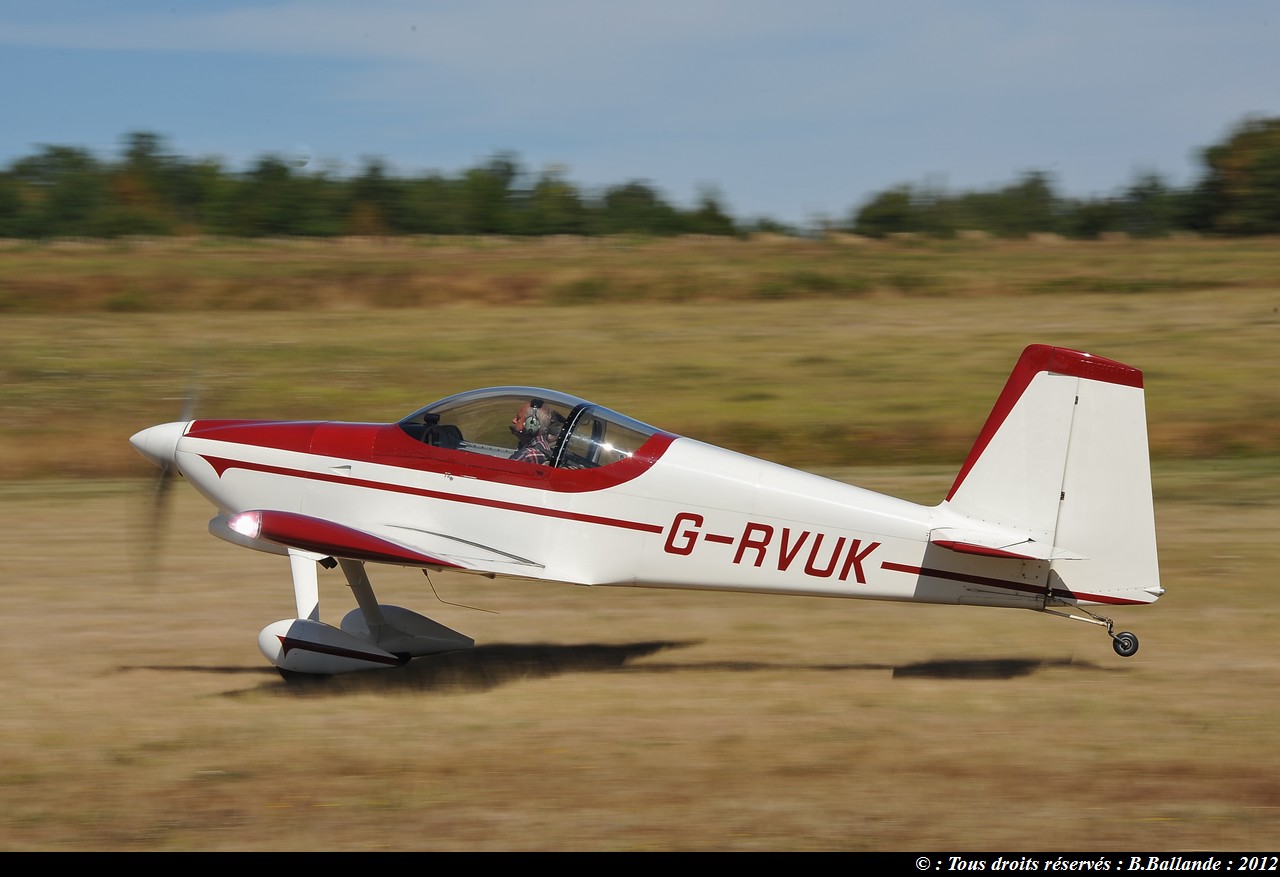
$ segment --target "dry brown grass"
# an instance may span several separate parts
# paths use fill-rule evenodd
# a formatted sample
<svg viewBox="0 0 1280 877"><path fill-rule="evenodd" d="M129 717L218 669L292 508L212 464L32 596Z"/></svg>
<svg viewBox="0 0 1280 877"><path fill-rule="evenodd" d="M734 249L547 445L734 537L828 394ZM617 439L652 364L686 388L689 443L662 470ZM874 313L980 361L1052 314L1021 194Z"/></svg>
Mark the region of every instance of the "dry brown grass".
<svg viewBox="0 0 1280 877"><path fill-rule="evenodd" d="M0 479L71 473L98 477L140 473L142 464L124 439L139 427L178 417L189 386L198 385L202 416L390 420L447 394L475 386L522 383L564 388L678 432L798 466L904 462L955 463L962 458L1022 346L1033 341L1071 345L1140 365L1147 374L1152 447L1158 458L1280 453L1280 407L1269 372L1277 365L1279 282L1255 289L1013 297L1003 296L714 302L295 312L170 314L5 315L0 332Z"/></svg>
<svg viewBox="0 0 1280 877"><path fill-rule="evenodd" d="M1280 259L1259 242L861 244L800 242L522 242L311 244L9 247L0 251L0 527L5 635L0 641L0 850L758 850L1099 850L1272 849L1280 826L1275 571L1280 561L1280 416L1275 389ZM1143 642L1134 659L1118 659L1098 629L1031 613L771 597L571 588L438 575L433 584L406 570L375 570L380 598L422 611L477 638L477 650L313 686L287 687L256 651L256 631L293 610L287 566L279 559L234 549L204 532L211 509L180 488L155 577L139 577L148 468L126 443L133 429L176 416L193 382L206 416L389 418L470 385L533 382L572 390L669 428L802 466L841 467L837 476L925 503L939 499L1021 347L1032 341L1067 344L1133 362L1147 373L1165 598L1152 607L1115 613ZM436 303L437 283L471 291L468 303L405 308L403 286ZM321 579L327 619L352 603L334 572ZM289 310L279 289L308 290L323 307ZM32 305L42 282L65 291L65 309ZM148 310L171 300L182 313Z"/></svg>
<svg viewBox="0 0 1280 877"><path fill-rule="evenodd" d="M1139 295L1152 292L1231 290L1273 286L1280 277L1280 259L1273 239L1124 241L1120 242L961 240L866 241L834 236L825 240L688 238L666 239L572 239L408 238L263 241L193 239L38 244L0 241L0 313L24 314L218 312L230 309L297 312L416 308L637 303L778 301L809 297L834 300L916 297L1044 296L1095 292Z"/></svg>
<svg viewBox="0 0 1280 877"><path fill-rule="evenodd" d="M423 577L404 570L376 570L381 599L412 606L478 638L474 651L414 662L406 668L295 688L285 684L256 652L255 632L292 608L286 564L220 543L202 530L211 510L189 492L178 494L157 578L137 580L134 555L146 492L117 482L17 483L3 489L5 669L0 685L0 848L8 850L966 850L1271 849L1280 823L1276 625L1270 582L1280 557L1278 473L1225 465L1157 472L1165 598L1153 607L1116 613L1143 641L1137 657L1119 659L1096 628L1023 612L753 596L586 589L436 575L437 602ZM949 479L942 471L876 470L842 473L877 489L934 495ZM353 604L335 573L322 578L323 606L331 619Z"/></svg>

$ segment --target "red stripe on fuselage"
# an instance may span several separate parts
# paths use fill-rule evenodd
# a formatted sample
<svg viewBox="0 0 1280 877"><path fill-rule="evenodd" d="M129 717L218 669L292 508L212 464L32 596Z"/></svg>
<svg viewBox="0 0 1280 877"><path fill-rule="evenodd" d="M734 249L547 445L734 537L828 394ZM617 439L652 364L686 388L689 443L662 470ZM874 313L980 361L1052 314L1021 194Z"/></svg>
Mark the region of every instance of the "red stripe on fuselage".
<svg viewBox="0 0 1280 877"><path fill-rule="evenodd" d="M1043 594L1045 588L1007 580L981 576L934 568L923 567L886 561L880 565L885 570L991 587L1031 594ZM1141 605L1145 601L1103 595L1076 593L1066 589L1052 589L1051 596L1063 599L1081 600L1094 603L1121 605Z"/></svg>
<svg viewBox="0 0 1280 877"><path fill-rule="evenodd" d="M1142 389L1143 377L1141 370L1116 361L1066 348L1037 344L1025 348L1008 379L947 496L948 501L955 495L971 470L1036 375L1043 372L1117 384Z"/></svg>
<svg viewBox="0 0 1280 877"><path fill-rule="evenodd" d="M615 518L566 511L501 500L469 496L385 482L373 481L328 473L322 473L205 455L200 455L213 467L220 477L229 469L239 469L389 492L518 512L651 533L662 533L665 526Z"/></svg>
<svg viewBox="0 0 1280 877"><path fill-rule="evenodd" d="M594 492L631 481L653 467L678 436L663 432L655 433L629 457L598 468L562 469L520 462L469 451L436 447L411 439L398 425L331 422L195 421L185 437L341 459L345 462L363 462L408 470L452 475L512 486L536 488L559 493Z"/></svg>

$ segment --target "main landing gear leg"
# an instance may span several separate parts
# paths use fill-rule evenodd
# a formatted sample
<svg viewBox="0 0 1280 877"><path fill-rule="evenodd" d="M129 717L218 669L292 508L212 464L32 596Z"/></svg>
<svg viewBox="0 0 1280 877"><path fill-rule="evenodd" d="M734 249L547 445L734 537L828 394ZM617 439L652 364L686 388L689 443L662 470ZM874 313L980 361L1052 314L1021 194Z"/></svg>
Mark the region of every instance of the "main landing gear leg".
<svg viewBox="0 0 1280 877"><path fill-rule="evenodd" d="M1108 635L1112 638L1113 649L1120 657L1130 657L1138 651L1139 641L1135 634L1127 631L1114 632L1115 623L1112 619L1090 613L1084 609L1080 610L1087 613L1089 617L1070 614L1046 608L1041 610L1060 617L1106 627Z"/></svg>

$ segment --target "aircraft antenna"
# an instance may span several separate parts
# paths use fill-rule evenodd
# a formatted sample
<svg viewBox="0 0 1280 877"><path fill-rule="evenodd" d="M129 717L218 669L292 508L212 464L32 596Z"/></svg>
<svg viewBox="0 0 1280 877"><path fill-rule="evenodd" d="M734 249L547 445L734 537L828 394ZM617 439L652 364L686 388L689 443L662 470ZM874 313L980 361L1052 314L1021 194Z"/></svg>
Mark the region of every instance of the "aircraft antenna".
<svg viewBox="0 0 1280 877"><path fill-rule="evenodd" d="M492 614L502 614L496 610L486 609L469 605L444 600L438 593L433 581L431 579L429 570L423 569L422 571L427 580L432 591L438 602L447 605Z"/></svg>

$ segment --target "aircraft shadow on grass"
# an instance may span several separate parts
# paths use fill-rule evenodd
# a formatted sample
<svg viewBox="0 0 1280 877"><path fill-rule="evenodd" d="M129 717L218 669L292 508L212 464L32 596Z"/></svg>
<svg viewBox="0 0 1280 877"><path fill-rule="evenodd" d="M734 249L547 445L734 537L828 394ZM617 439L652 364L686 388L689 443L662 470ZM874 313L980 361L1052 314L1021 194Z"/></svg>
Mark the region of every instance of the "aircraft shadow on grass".
<svg viewBox="0 0 1280 877"><path fill-rule="evenodd" d="M666 651L700 645L695 641L651 641L619 644L494 644L415 660L404 666L373 672L325 677L297 676L285 682L272 668L183 665L119 668L271 677L253 689L228 693L238 697L252 692L307 696L379 692L416 691L440 693L486 691L521 680L552 677L572 673L621 672L627 673L756 672L785 670L805 672L890 672L894 679L1006 680L1025 677L1042 670L1065 669L1086 672L1105 671L1097 664L1072 659L1010 658L943 659L897 665L886 663L795 663L771 661L666 661L635 664L630 662Z"/></svg>

